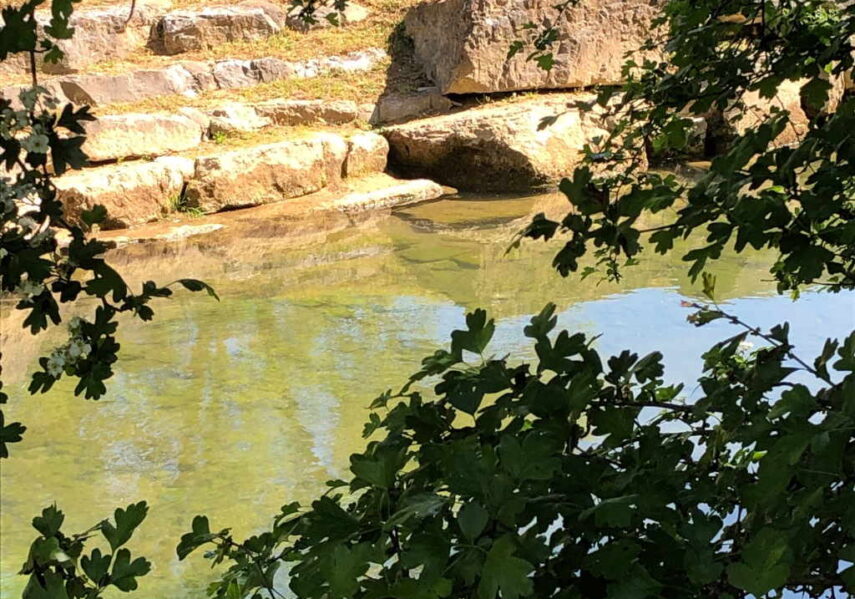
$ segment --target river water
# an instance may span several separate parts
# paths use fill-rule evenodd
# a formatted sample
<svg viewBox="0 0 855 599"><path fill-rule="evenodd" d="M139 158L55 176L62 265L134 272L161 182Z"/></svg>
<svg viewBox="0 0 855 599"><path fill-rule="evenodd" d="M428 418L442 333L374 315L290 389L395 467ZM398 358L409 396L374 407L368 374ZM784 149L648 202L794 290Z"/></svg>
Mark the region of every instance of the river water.
<svg viewBox="0 0 855 599"><path fill-rule="evenodd" d="M46 347L13 330L14 318L4 305L4 374L13 382L9 416L24 421L29 430L2 465L0 571L0 597L19 597L25 578L15 575L35 534L27 522L52 501L65 511L68 531L82 531L111 513L113 508L146 498L152 511L128 546L155 564L135 596L157 598L201 597L214 575L200 555L178 563L174 547L196 513L209 514L214 528L233 527L240 536L262 528L284 502L310 500L329 478L345 476L349 453L359 449L368 403L383 390L400 385L426 355L448 344L450 331L462 325L467 310L486 307L499 324L492 352L524 359L533 353L521 334L526 320L549 300L559 305L561 327L602 335L597 344L605 352L662 350L670 381L690 381L700 373L700 355L706 347L734 332L719 322L699 330L686 322L681 300L701 297L678 258L649 255L630 270L620 285L560 278L548 265L558 246L531 242L506 255L513 234L536 212L564 210L561 197L448 200L358 219L329 219L323 223L277 222L275 208L218 216L226 226L218 232L175 243L152 242L115 251L111 261L132 280L146 275L163 282L181 277L199 276L215 286L223 301L183 293L157 305L154 323L127 323L121 331L122 352L108 396L96 403L72 398L69 384L32 399L23 392L27 365ZM769 254L728 256L715 265L720 298L744 320L766 326L788 319L803 354L812 356L828 336L841 336L855 327L855 295L806 292L798 303L776 295L768 274Z"/></svg>

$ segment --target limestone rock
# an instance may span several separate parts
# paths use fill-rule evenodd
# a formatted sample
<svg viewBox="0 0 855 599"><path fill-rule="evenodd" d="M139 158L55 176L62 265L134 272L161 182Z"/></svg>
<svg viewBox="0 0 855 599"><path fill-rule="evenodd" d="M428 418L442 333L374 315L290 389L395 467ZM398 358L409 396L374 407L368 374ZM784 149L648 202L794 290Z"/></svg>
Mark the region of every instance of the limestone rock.
<svg viewBox="0 0 855 599"><path fill-rule="evenodd" d="M319 124L338 125L350 123L356 120L358 115L358 109L355 102L347 101L299 100L274 100L255 105L256 111L261 115L270 119L277 124L290 126Z"/></svg>
<svg viewBox="0 0 855 599"><path fill-rule="evenodd" d="M328 134L316 134L308 137L237 150L200 158L195 161L195 174L188 184L185 197L189 205L198 207L208 213L225 208L257 205L302 196L336 184L340 181L347 148L346 142L339 136Z"/></svg>
<svg viewBox="0 0 855 599"><path fill-rule="evenodd" d="M348 140L348 152L345 164L345 173L347 177L356 177L385 171L389 152L389 144L383 136L369 132L363 132L352 135Z"/></svg>
<svg viewBox="0 0 855 599"><path fill-rule="evenodd" d="M232 103L213 110L211 114L210 125L210 135L225 134L233 134L239 132L249 132L259 130L272 124L271 119L260 115L253 107L237 103Z"/></svg>
<svg viewBox="0 0 855 599"><path fill-rule="evenodd" d="M196 123L202 132L208 132L210 127L210 117L198 109L190 107L182 107L177 110L178 114L190 119Z"/></svg>
<svg viewBox="0 0 855 599"><path fill-rule="evenodd" d="M227 89L253 86L261 82L260 74L253 67L252 61L248 60L230 59L228 60L218 61L213 68L213 75L219 89Z"/></svg>
<svg viewBox="0 0 855 599"><path fill-rule="evenodd" d="M150 29L155 20L168 9L168 3L150 1L138 2L130 22L126 23L130 9L128 5L86 10L72 14L69 25L74 28L75 32L71 39L59 41L59 45L65 54L63 58L58 64L45 63L42 68L47 73L61 73L78 72L99 61L120 59L145 47L149 40Z"/></svg>
<svg viewBox="0 0 855 599"><path fill-rule="evenodd" d="M342 26L362 21L368 17L370 13L367 8L353 2L348 2L344 11L338 11L331 5L318 5L310 20L305 19L301 17L301 7L296 7L289 13L287 21L288 27L300 31L305 31L336 26Z"/></svg>
<svg viewBox="0 0 855 599"><path fill-rule="evenodd" d="M203 135L203 130L197 122L185 116L147 113L102 116L86 125L86 140L83 148L91 161L95 162L145 156L157 156L187 150L200 145Z"/></svg>
<svg viewBox="0 0 855 599"><path fill-rule="evenodd" d="M529 0L525 2L509 2L505 0L430 0L413 8L405 19L406 30L414 42L416 58L443 93L485 93L521 90L581 88L597 84L616 84L621 82L621 68L626 53L638 49L651 33L651 22L660 12L664 0L586 0L570 8L557 20L553 0ZM553 49L556 63L550 71L541 70L535 61L527 61L525 50L508 59L508 51L514 41L530 39L531 30L524 28L527 23L542 25L554 22L560 35ZM641 64L643 57L637 52L634 59Z"/></svg>
<svg viewBox="0 0 855 599"><path fill-rule="evenodd" d="M77 104L100 105L119 102L128 102L154 97L177 94L192 97L203 91L246 87L283 78L298 77L304 78L342 71L349 72L365 71L376 68L388 55L377 47L340 56L331 56L299 62L289 62L269 57L251 60L228 59L212 64L204 62L183 61L158 69L148 69L115 74L98 74L67 76L47 82L48 86L58 89L59 96ZM2 89L3 95L15 95L20 86Z"/></svg>
<svg viewBox="0 0 855 599"><path fill-rule="evenodd" d="M80 75L59 80L59 85L65 97L72 102L77 104L100 105L119 102L129 102L147 98L175 94L195 96L199 89L194 75L182 65L178 64L161 69L147 69L112 75Z"/></svg>
<svg viewBox="0 0 855 599"><path fill-rule="evenodd" d="M455 105L450 99L440 93L438 88L432 87L410 94L390 94L382 96L378 101L368 121L373 125L401 122L422 116L444 114L450 112Z"/></svg>
<svg viewBox="0 0 855 599"><path fill-rule="evenodd" d="M172 55L192 51L212 49L224 43L240 41L249 42L263 39L281 31L285 16L283 11L270 2L262 5L245 5L208 7L200 11L176 11L163 16L158 22L153 31L153 43L156 49L165 54Z"/></svg>
<svg viewBox="0 0 855 599"><path fill-rule="evenodd" d="M395 184L364 192L358 191L350 193L336 200L334 207L338 210L349 214L371 210L396 207L433 200L441 197L446 194L446 189L434 182L426 179L413 179L399 182Z"/></svg>
<svg viewBox="0 0 855 599"><path fill-rule="evenodd" d="M527 191L551 186L570 173L581 159L584 145L596 136L605 135L605 131L599 128L593 114L582 114L569 104L579 100L590 100L589 95L559 95L505 105L476 109L412 122L387 128L384 133L390 144L390 165L415 176L424 176L461 189L485 191ZM551 125L543 126L545 120L557 117Z"/></svg>
<svg viewBox="0 0 855 599"><path fill-rule="evenodd" d="M761 97L759 92L748 92L743 96L744 108L735 107L722 113L714 111L707 116L710 132L717 152L728 145L733 138L757 127L768 119L775 108L789 112L790 123L774 141L775 145L780 146L798 143L809 130L810 117L803 104L800 91L805 81L784 81L778 88L776 96L770 99ZM844 86L842 80L838 79L834 84L825 111L833 112L844 95Z"/></svg>
<svg viewBox="0 0 855 599"><path fill-rule="evenodd" d="M121 59L145 47L148 42L151 26L160 16L169 10L170 4L169 0L137 0L132 19L128 22L130 4L111 7L76 10L69 19L69 26L74 28L74 35L69 39L56 41L65 55L58 63L40 63L39 68L46 73L59 74L78 72L99 61ZM29 60L22 55L14 55L0 64L0 73L24 73L29 71ZM39 14L37 18L39 28L43 29L49 22L49 16Z"/></svg>
<svg viewBox="0 0 855 599"><path fill-rule="evenodd" d="M252 60L252 69L258 73L258 77L261 82L269 82L289 78L295 76L296 70L294 63L271 57L264 57L264 58Z"/></svg>
<svg viewBox="0 0 855 599"><path fill-rule="evenodd" d="M152 162L143 162L112 165L78 171L55 179L59 197L65 208L66 215L73 220L78 219L81 212L99 204L107 208L108 216L103 228L120 228L143 223L159 218L171 209L171 201L180 197L186 178L192 174L193 162L189 159L177 157L161 157Z"/></svg>

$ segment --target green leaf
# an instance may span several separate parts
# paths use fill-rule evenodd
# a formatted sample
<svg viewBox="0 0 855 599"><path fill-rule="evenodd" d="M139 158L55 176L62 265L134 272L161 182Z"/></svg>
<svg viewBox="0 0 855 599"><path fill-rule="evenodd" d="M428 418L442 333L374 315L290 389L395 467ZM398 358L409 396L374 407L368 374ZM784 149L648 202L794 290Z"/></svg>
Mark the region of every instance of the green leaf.
<svg viewBox="0 0 855 599"><path fill-rule="evenodd" d="M336 545L330 553L322 561L322 571L329 586L329 599L347 599L356 595L359 587L358 580L367 572L369 565L368 559L372 549L366 542L350 549L343 545Z"/></svg>
<svg viewBox="0 0 855 599"><path fill-rule="evenodd" d="M371 455L365 455L355 454L351 456L351 470L356 477L378 488L389 488L394 482L399 471L403 466L406 460L405 454L401 450L390 447L380 447Z"/></svg>
<svg viewBox="0 0 855 599"><path fill-rule="evenodd" d="M114 551L126 543L131 537L134 531L144 520L148 512L148 507L145 501L130 505L124 509L116 509L114 514L115 522L115 526L108 521L104 521L100 527L102 533L109 543L112 550Z"/></svg>
<svg viewBox="0 0 855 599"><path fill-rule="evenodd" d="M100 550L96 548L92 552L90 556L83 556L81 559L81 568L91 581L98 586L104 586L104 580L109 571L112 556L108 554L102 556Z"/></svg>
<svg viewBox="0 0 855 599"><path fill-rule="evenodd" d="M62 577L54 572L46 572L43 577L44 579L44 585L35 576L31 576L23 592L22 599L69 599Z"/></svg>
<svg viewBox="0 0 855 599"><path fill-rule="evenodd" d="M138 583L136 578L143 576L149 572L151 568L151 564L145 559L141 557L135 559L131 562L131 555L128 549L123 548L116 553L112 571L110 577L110 583L123 591L127 592L132 591L138 588Z"/></svg>
<svg viewBox="0 0 855 599"><path fill-rule="evenodd" d="M536 62L539 68L546 71L550 71L555 64L555 60L552 53L546 53L536 57Z"/></svg>
<svg viewBox="0 0 855 599"><path fill-rule="evenodd" d="M94 225L103 223L107 217L107 210L104 206L99 204L94 206L92 209L82 211L80 218L86 225L90 227Z"/></svg>
<svg viewBox="0 0 855 599"><path fill-rule="evenodd" d="M179 560L183 560L191 553L200 546L217 538L217 534L212 534L210 530L208 518L203 515L198 515L193 518L191 528L191 532L183 534L176 549Z"/></svg>
<svg viewBox="0 0 855 599"><path fill-rule="evenodd" d="M817 77L815 77L802 86L800 93L801 98L810 107L816 110L822 109L828 101L829 97L829 92L834 88L830 81Z"/></svg>
<svg viewBox="0 0 855 599"><path fill-rule="evenodd" d="M515 556L515 546L511 537L505 535L494 542L485 560L478 587L478 596L482 599L494 599L501 593L501 599L516 599L520 597L529 595L533 589L532 581L529 576L533 569L532 565L528 562Z"/></svg>
<svg viewBox="0 0 855 599"><path fill-rule="evenodd" d="M512 58L518 53L523 50L524 46L523 42L519 40L516 40L511 43L506 58L508 61Z"/></svg>
<svg viewBox="0 0 855 599"><path fill-rule="evenodd" d="M486 311L479 309L466 315L467 330L456 330L451 333L452 343L452 353L459 355L464 351L480 354L484 351L492 338L495 331L495 324L492 319L488 321Z"/></svg>
<svg viewBox="0 0 855 599"><path fill-rule="evenodd" d="M206 291L208 295L219 301L220 298L212 287L206 283L195 279L181 279L175 282L180 284L187 289L193 292Z"/></svg>
<svg viewBox="0 0 855 599"><path fill-rule="evenodd" d="M32 524L34 528L47 538L55 536L59 531L64 520L64 515L62 511L57 509L56 504L43 509L41 516L33 518Z"/></svg>
<svg viewBox="0 0 855 599"><path fill-rule="evenodd" d="M488 512L477 502L469 502L462 507L459 512L457 518L458 523L463 534L469 541L474 541L482 532L486 526L489 518Z"/></svg>

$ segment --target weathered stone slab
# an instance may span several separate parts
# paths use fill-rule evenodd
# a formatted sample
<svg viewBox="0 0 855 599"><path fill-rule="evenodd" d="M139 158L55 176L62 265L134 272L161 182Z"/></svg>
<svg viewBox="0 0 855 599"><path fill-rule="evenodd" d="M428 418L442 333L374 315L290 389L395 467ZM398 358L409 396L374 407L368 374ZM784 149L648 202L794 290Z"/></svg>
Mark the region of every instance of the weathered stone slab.
<svg viewBox="0 0 855 599"><path fill-rule="evenodd" d="M86 124L87 137L83 149L89 157L90 161L95 162L145 156L158 156L179 152L193 148L200 144L205 133L198 123L187 116L159 114L124 114L103 116L94 121Z"/></svg>
<svg viewBox="0 0 855 599"><path fill-rule="evenodd" d="M203 91L246 87L283 78L296 77L306 78L343 71L352 72L370 70L378 66L387 56L383 50L375 48L339 56L331 56L300 62L288 62L273 58L246 60L229 59L212 63L184 61L159 69L146 69L117 74L101 74L81 75L59 78L48 83L59 88L61 94L70 101L78 104L99 105L120 102L128 102L154 97L177 94L192 97ZM3 94L14 94L18 88L3 89Z"/></svg>
<svg viewBox="0 0 855 599"><path fill-rule="evenodd" d="M358 108L355 102L347 101L301 100L274 100L255 105L255 110L261 115L270 119L276 124L289 126L322 124L339 125L350 123L356 120L358 116Z"/></svg>
<svg viewBox="0 0 855 599"><path fill-rule="evenodd" d="M176 94L194 97L199 90L196 78L183 65L177 64L161 69L147 69L112 75L84 75L65 78L58 81L63 94L72 102L77 104L98 105L121 102L129 102L153 97Z"/></svg>
<svg viewBox="0 0 855 599"><path fill-rule="evenodd" d="M270 2L256 5L239 4L235 6L223 6L209 7L199 11L176 11L163 16L157 23L152 32L153 46L157 51L169 55L173 55L185 52L211 49L228 42L248 42L260 40L275 34L282 30L286 16L283 10Z"/></svg>
<svg viewBox="0 0 855 599"><path fill-rule="evenodd" d="M651 33L651 23L661 10L663 0L585 0L565 11L557 21L558 13L553 0L529 0L525 2L509 2L505 0L430 0L413 8L405 18L406 30L414 42L416 58L443 93L460 94L502 92L520 90L581 88L597 84L615 84L621 82L621 69L625 54L638 49ZM508 59L508 51L514 41L530 39L531 31L525 27L529 22L539 26L554 23L560 35L553 48L556 64L549 72L539 68L536 62L526 60L527 52L523 51ZM640 63L643 57L636 54L636 61Z"/></svg>
<svg viewBox="0 0 855 599"><path fill-rule="evenodd" d="M438 88L429 88L410 94L390 94L382 96L378 101L375 106L369 120L372 125L377 125L402 122L423 116L445 114L452 110L456 104L445 96L439 93Z"/></svg>
<svg viewBox="0 0 855 599"><path fill-rule="evenodd" d="M261 115L252 107L244 104L233 103L211 110L210 129L211 135L224 134L231 134L239 132L249 132L258 130L271 125L273 121L269 118Z"/></svg>
<svg viewBox="0 0 855 599"><path fill-rule="evenodd" d="M335 209L349 214L366 211L403 206L433 200L444 196L447 190L435 182L425 179L415 179L400 182L396 184L365 192L353 192L335 200L334 205Z"/></svg>
<svg viewBox="0 0 855 599"><path fill-rule="evenodd" d="M108 217L102 228L121 228L154 220L171 210L171 202L180 196L186 179L193 173L193 160L177 157L163 157L151 162L140 162L106 166L74 172L56 179L55 183L58 189L58 197L65 207L66 215L73 220L79 219L80 213L99 204L107 207Z"/></svg>
<svg viewBox="0 0 855 599"><path fill-rule="evenodd" d="M596 125L593 115L582 115L571 103L580 100L591 100L587 95L560 95L526 101L508 105L500 105L415 121L387 128L383 132L390 144L390 164L414 175L427 177L461 189L487 191L526 191L550 187L572 172L581 159L583 147L594 137L607 133ZM550 126L542 126L544 120L557 117Z"/></svg>
<svg viewBox="0 0 855 599"><path fill-rule="evenodd" d="M349 1L343 11L336 10L332 4L318 5L310 20L305 19L301 17L301 7L294 8L289 14L287 20L288 27L299 31L306 31L337 26L342 26L362 21L368 17L370 12L366 7Z"/></svg>
<svg viewBox="0 0 855 599"><path fill-rule="evenodd" d="M213 68L213 76L218 88L223 89L238 88L256 85L261 82L260 74L254 68L251 60L228 59L230 60L218 61Z"/></svg>
<svg viewBox="0 0 855 599"><path fill-rule="evenodd" d="M197 159L195 165L195 174L188 184L185 197L189 205L197 207L207 212L213 212L224 208L257 205L302 196L336 184L341 180L347 145L342 137L330 134L317 134L308 137L237 150Z"/></svg>
<svg viewBox="0 0 855 599"><path fill-rule="evenodd" d="M367 132L353 134L348 140L348 152L344 170L347 177L357 177L369 174L382 172L386 169L389 151L389 144L385 138L379 134Z"/></svg>

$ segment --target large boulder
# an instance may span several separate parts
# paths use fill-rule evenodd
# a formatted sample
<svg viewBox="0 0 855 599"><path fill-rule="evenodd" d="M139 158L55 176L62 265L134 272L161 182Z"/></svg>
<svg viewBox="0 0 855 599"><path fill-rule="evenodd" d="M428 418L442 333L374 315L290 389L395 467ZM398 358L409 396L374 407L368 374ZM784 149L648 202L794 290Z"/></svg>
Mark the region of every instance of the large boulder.
<svg viewBox="0 0 855 599"><path fill-rule="evenodd" d="M571 172L581 159L583 147L595 137L605 135L605 131L599 128L594 114L583 114L571 105L578 100L590 100L589 95L561 95L471 110L385 128L384 133L390 144L390 165L411 175L424 176L460 189L478 191L528 191L551 187Z"/></svg>
<svg viewBox="0 0 855 599"><path fill-rule="evenodd" d="M774 141L775 146L798 144L808 131L811 119L821 113L832 113L836 111L845 94L845 83L843 75L830 79L831 86L826 104L818 110L807 105L801 95L801 89L807 80L791 81L784 81L778 87L776 95L771 98L763 98L758 91L747 92L742 97L742 103L724 111L713 110L707 117L712 142L716 153L728 146L736 137L756 128L770 118L777 109L788 112L790 122Z"/></svg>
<svg viewBox="0 0 855 599"><path fill-rule="evenodd" d="M201 143L204 131L200 124L188 116L146 113L102 116L86 125L86 140L83 148L91 161L95 162L145 156L158 156L186 150L196 147Z"/></svg>
<svg viewBox="0 0 855 599"><path fill-rule="evenodd" d="M155 220L170 212L180 197L186 180L193 172L193 160L179 157L163 157L150 162L127 163L77 171L56 179L55 183L58 190L58 197L64 206L66 216L74 221L79 219L81 212L100 204L107 208L108 216L103 228L122 228Z"/></svg>
<svg viewBox="0 0 855 599"><path fill-rule="evenodd" d="M651 22L659 13L664 0L584 0L560 14L553 0L430 0L411 9L405 20L406 30L413 40L417 59L442 92L459 94L502 92L519 90L581 88L597 84L615 84L622 81L621 69L626 53L636 51L651 33ZM508 58L509 50L515 41L530 39L532 32L530 22L539 27L554 23L560 35L552 48L556 63L550 71L544 71L535 62L526 59L527 50ZM640 64L642 56L635 55Z"/></svg>
<svg viewBox="0 0 855 599"><path fill-rule="evenodd" d="M170 55L199 50L208 50L229 42L250 42L260 40L275 34L282 30L286 17L282 9L271 3L260 4L239 4L235 6L221 6L204 8L200 11L176 11L162 17L152 31L152 45L159 52Z"/></svg>
<svg viewBox="0 0 855 599"><path fill-rule="evenodd" d="M302 196L338 184L341 180L347 152L347 142L340 136L328 133L318 133L306 137L198 158L195 164L195 174L186 187L186 200L189 206L197 207L206 212L212 212L223 209L256 205Z"/></svg>

